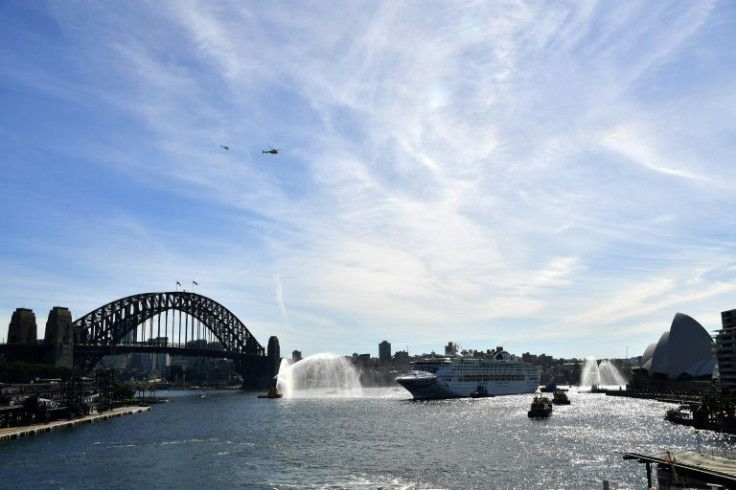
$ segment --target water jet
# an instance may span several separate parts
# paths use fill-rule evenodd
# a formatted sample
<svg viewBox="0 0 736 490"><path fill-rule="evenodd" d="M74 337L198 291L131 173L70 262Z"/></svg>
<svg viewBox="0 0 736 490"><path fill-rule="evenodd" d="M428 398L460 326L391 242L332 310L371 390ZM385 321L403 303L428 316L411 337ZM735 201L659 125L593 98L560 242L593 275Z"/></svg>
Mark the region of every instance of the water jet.
<svg viewBox="0 0 736 490"><path fill-rule="evenodd" d="M580 385L583 386L611 386L618 387L626 385L626 379L617 367L613 363L608 360L604 360L599 363L594 356L590 356L585 361L582 371Z"/></svg>
<svg viewBox="0 0 736 490"><path fill-rule="evenodd" d="M343 357L336 354L326 353L318 353L294 363L286 359L282 360L277 380L277 388L284 398L334 397L353 397L362 396L362 386L359 379L359 373L351 363Z"/></svg>

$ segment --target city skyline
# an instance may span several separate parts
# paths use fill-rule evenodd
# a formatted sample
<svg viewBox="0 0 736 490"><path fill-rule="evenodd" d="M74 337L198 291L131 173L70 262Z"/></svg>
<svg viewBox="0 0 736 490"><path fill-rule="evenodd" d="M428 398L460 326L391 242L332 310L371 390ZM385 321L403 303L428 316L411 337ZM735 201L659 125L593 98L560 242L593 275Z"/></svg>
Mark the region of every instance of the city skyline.
<svg viewBox="0 0 736 490"><path fill-rule="evenodd" d="M6 338L12 312L19 307L34 309L41 339L48 312L55 306L68 307L75 319L111 301L137 293L186 289L214 299L238 316L263 346L275 334L283 352L376 353L380 339L411 353L440 351L449 340L479 351L501 345L514 354L529 352L561 358L638 356L667 329L678 311L693 317L709 331L720 329L720 312L736 308L736 199L730 191L735 180L736 5L722 1L606 3L479 1L406 4L387 2L245 4L241 2L29 2L10 0L0 3L2 79L0 122L3 211L0 215L0 337Z"/></svg>

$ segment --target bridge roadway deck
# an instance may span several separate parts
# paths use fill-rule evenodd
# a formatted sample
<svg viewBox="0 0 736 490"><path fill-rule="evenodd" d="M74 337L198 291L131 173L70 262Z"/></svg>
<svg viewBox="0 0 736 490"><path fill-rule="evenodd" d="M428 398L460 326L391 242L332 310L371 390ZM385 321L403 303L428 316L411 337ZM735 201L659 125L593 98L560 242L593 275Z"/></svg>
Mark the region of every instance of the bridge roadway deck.
<svg viewBox="0 0 736 490"><path fill-rule="evenodd" d="M150 406L129 406L116 408L106 412L90 415L74 419L55 420L48 423L36 424L14 427L0 428L0 442L38 434L64 428L68 428L82 424L86 424L137 413L146 412L150 410Z"/></svg>

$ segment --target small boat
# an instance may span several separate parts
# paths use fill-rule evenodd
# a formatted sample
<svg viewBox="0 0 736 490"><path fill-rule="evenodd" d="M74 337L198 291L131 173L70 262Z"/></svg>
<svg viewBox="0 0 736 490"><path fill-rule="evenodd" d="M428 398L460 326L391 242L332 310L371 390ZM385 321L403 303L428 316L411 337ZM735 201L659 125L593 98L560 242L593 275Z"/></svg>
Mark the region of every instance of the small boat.
<svg viewBox="0 0 736 490"><path fill-rule="evenodd" d="M543 396L538 396L533 399L529 412L528 410L528 417L533 418L538 418L547 417L551 415L553 407L552 404L548 398Z"/></svg>
<svg viewBox="0 0 736 490"><path fill-rule="evenodd" d="M491 397L495 395L490 394L486 388L482 385L478 385L475 391L471 392L469 396L472 398L476 398Z"/></svg>
<svg viewBox="0 0 736 490"><path fill-rule="evenodd" d="M554 392L552 403L558 405L568 405L571 403L565 391L561 390L558 390Z"/></svg>
<svg viewBox="0 0 736 490"><path fill-rule="evenodd" d="M540 392L547 393L552 393L556 391L557 390L557 386L555 382L553 381L541 388L540 387Z"/></svg>
<svg viewBox="0 0 736 490"><path fill-rule="evenodd" d="M271 399L280 398L283 396L279 393L276 387L271 387L266 395L258 395L258 398L267 398Z"/></svg>
<svg viewBox="0 0 736 490"><path fill-rule="evenodd" d="M604 388L601 388L598 384L595 384L591 385L590 393L605 393L608 391Z"/></svg>
<svg viewBox="0 0 736 490"><path fill-rule="evenodd" d="M689 405L681 405L677 408L673 408L666 411L664 419L670 422L688 426L694 425L693 413Z"/></svg>

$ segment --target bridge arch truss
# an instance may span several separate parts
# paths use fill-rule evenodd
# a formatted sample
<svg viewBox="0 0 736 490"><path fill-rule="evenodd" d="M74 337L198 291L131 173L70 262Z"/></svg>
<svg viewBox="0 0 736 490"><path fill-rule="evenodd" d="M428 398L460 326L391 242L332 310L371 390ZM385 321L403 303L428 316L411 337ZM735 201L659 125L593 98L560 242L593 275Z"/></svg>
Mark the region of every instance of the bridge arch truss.
<svg viewBox="0 0 736 490"><path fill-rule="evenodd" d="M169 311L178 311L195 318L210 331L229 354L253 356L266 356L265 350L243 323L228 309L214 300L192 292L175 291L169 292L141 293L113 301L90 312L74 321L75 344L93 347L111 347L124 343L125 339L148 321Z"/></svg>

